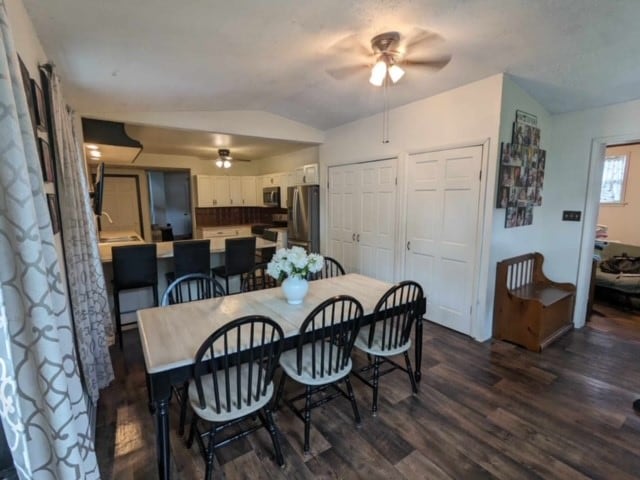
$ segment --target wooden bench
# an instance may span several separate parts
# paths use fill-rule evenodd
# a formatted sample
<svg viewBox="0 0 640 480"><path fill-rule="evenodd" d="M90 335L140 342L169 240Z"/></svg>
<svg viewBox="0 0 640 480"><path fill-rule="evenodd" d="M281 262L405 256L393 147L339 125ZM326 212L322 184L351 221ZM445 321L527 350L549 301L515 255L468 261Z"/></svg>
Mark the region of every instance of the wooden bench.
<svg viewBox="0 0 640 480"><path fill-rule="evenodd" d="M508 341L522 346L533 351L539 351L573 327L572 321L576 287L570 283L559 283L551 281L544 275L542 267L544 259L542 254L536 252L503 260L497 263L494 313L493 334L494 338Z"/></svg>

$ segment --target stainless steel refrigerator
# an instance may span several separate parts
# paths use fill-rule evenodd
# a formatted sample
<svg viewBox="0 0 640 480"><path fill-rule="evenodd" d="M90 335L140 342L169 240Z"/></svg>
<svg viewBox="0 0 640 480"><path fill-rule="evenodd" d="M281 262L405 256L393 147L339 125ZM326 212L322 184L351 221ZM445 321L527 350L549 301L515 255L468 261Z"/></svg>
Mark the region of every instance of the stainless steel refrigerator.
<svg viewBox="0 0 640 480"><path fill-rule="evenodd" d="M288 230L287 243L289 248L293 246L301 246L309 252L320 253L319 218L319 185L304 185L299 186L288 187L287 192L288 226Z"/></svg>

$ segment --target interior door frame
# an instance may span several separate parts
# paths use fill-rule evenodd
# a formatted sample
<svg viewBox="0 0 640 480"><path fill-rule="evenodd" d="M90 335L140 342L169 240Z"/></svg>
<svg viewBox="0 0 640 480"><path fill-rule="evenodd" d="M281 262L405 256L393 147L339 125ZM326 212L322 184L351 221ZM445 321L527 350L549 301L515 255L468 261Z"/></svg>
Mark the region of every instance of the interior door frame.
<svg viewBox="0 0 640 480"><path fill-rule="evenodd" d="M587 181L587 187L584 202L584 218L581 235L576 283L577 287L573 321L574 327L579 329L586 324L587 304L591 277L594 235L600 208L599 200L606 149L609 145L640 142L640 132L627 134L598 137L592 139Z"/></svg>
<svg viewBox="0 0 640 480"><path fill-rule="evenodd" d="M478 203L476 233L476 247L474 253L473 275L471 297L470 332L472 337L477 340L484 340L482 332L487 301L486 296L481 293L487 292L488 274L492 229L487 231L485 227L492 225L491 218L487 218L488 209L493 207L492 199L488 204L487 196L488 184L495 185L495 178L493 182L488 181L495 176L489 170L490 138L480 140L435 147L409 150L404 153L402 179L402 206L398 223L405 228L398 228L400 239L401 251L397 251L401 258L397 265L400 269L400 278L404 278L405 274L406 250L406 228L408 203L407 186L408 164L410 155L438 152L448 150L475 147L481 147L480 176L480 183L478 193Z"/></svg>
<svg viewBox="0 0 640 480"><path fill-rule="evenodd" d="M138 216L140 228L140 235L144 241L148 240L144 236L145 230L143 220L142 209L141 194L140 189L139 176L131 174L121 174L105 173L104 176L105 178L112 177L118 177L133 178L135 181L136 190L136 194L138 202Z"/></svg>

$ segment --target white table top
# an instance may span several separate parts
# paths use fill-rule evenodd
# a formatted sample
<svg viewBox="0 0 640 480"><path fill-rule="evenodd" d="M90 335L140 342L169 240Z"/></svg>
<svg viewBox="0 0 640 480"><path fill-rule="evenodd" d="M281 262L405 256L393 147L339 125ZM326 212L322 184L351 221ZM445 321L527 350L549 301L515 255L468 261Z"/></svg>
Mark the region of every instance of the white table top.
<svg viewBox="0 0 640 480"><path fill-rule="evenodd" d="M170 306L145 309L137 311L139 331L147 372L151 374L191 364L198 348L209 335L226 323L247 315L266 315L278 323L283 329L286 337L296 335L302 322L315 307L330 297L341 294L351 295L362 303L365 315L372 313L378 300L393 285L358 274L349 274L343 276L309 282L309 291L301 305L289 305L284 298L280 287Z"/></svg>
<svg viewBox="0 0 640 480"><path fill-rule="evenodd" d="M128 245L141 244L146 242L129 242L127 243L121 243L116 245L107 243L100 243L99 246L101 261L103 263L110 263L112 260L112 247L119 245ZM173 244L172 240L167 242L156 242L157 256L159 259L166 258L173 258ZM225 238L210 238L211 245L210 249L211 253L225 253ZM260 237L256 237L256 249L272 247L277 247L276 243L265 240Z"/></svg>

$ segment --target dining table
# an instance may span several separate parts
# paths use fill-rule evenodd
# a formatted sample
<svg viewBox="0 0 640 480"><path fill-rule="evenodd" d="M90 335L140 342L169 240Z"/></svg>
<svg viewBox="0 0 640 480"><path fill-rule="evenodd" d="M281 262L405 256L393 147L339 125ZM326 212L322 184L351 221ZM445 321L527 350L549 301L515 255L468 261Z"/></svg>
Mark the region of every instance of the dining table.
<svg viewBox="0 0 640 480"><path fill-rule="evenodd" d="M375 307L382 295L394 285L363 275L352 273L309 282L309 290L302 303L297 305L288 304L280 287L168 306L143 309L136 312L146 371L146 380L151 410L155 416L157 459L160 480L168 480L170 476L169 404L173 385L180 385L192 378L195 354L204 340L217 329L234 320L249 315L265 315L279 324L284 332L284 350L295 348L299 340L299 329L304 320L318 304L336 295L351 295L363 305L362 326L372 322ZM415 379L420 382L422 353L422 318L426 310L426 302L423 298L417 306L419 312L415 324Z"/></svg>

